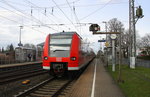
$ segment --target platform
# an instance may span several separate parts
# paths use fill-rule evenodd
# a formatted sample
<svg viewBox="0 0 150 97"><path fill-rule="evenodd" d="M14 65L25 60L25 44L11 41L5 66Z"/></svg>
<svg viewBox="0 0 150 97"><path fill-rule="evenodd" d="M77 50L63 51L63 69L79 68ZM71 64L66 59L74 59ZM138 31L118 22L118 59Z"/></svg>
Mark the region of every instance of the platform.
<svg viewBox="0 0 150 97"><path fill-rule="evenodd" d="M113 80L112 78L105 69L103 64L102 63L99 59L94 59L94 61L90 63L90 64L86 70L77 81L73 86L71 90L70 89L70 93L66 96L69 97L125 97L123 93L121 91L117 85Z"/></svg>
<svg viewBox="0 0 150 97"><path fill-rule="evenodd" d="M39 62L28 62L20 63L8 64L0 65L0 69L3 68L8 68L20 66L28 65L33 64L38 64L43 62L41 61L37 61Z"/></svg>

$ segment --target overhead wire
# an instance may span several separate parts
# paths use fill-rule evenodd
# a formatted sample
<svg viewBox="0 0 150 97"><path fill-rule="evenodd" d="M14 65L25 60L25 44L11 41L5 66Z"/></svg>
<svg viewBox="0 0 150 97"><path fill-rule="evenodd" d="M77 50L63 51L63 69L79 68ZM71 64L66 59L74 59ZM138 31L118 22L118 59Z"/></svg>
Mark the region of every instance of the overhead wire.
<svg viewBox="0 0 150 97"><path fill-rule="evenodd" d="M66 0L67 3L71 10L71 12L72 10L76 19L76 21L80 26L80 22L75 12L75 7L73 5L73 9L71 6L69 2L67 1L69 0ZM80 32L79 32L81 35L81 25L80 28ZM73 4L74 4L74 3L73 2Z"/></svg>
<svg viewBox="0 0 150 97"><path fill-rule="evenodd" d="M21 3L15 2L11 0L7 0L8 2L16 5L28 7L30 6L26 5L25 5Z"/></svg>
<svg viewBox="0 0 150 97"><path fill-rule="evenodd" d="M76 20L80 27L80 32L82 32L81 29L81 27L82 29L81 24L76 13L75 8L74 6L73 9Z"/></svg>
<svg viewBox="0 0 150 97"><path fill-rule="evenodd" d="M30 18L30 15L21 11L17 8L7 2L8 1L3 0L1 1L0 2L1 2L9 6L19 12L25 15L25 16L29 16ZM33 16L32 16L36 21L37 19L37 22L43 25L45 24L39 20ZM47 26L45 26L55 31L59 31L51 27Z"/></svg>
<svg viewBox="0 0 150 97"><path fill-rule="evenodd" d="M33 7L41 8L28 0L23 0L26 1L28 4L29 2L32 6ZM57 24L53 21L55 20L50 19L46 14L46 18L47 17L55 23L54 25L52 24L46 24L49 25L53 25L53 26ZM70 7L70 3L72 4L74 2L67 2L68 5L69 3L69 7L71 8L72 11L71 5ZM68 24L63 24L63 26L65 26L69 29L71 29L66 26ZM75 0L77 1L73 1L76 2L81 0ZM59 24L56 25L59 26ZM79 22L78 24L80 24ZM67 3L65 3L65 4L66 4ZM47 7L46 6L46 8L47 8ZM42 14L43 14L43 13L42 12ZM45 17L45 14L44 15ZM57 18L57 17L56 16L56 18ZM58 20L58 22L59 22L59 21ZM61 24L60 23L60 25L61 25Z"/></svg>
<svg viewBox="0 0 150 97"><path fill-rule="evenodd" d="M22 24L14 20L8 18L4 16L0 15L0 17L4 18L8 20L19 24L22 25ZM18 15L23 16L23 15L17 13L8 9L1 6L0 7L9 11ZM38 30L34 29L31 27L27 25L23 25L26 26L36 31L46 34L47 33L42 32Z"/></svg>
<svg viewBox="0 0 150 97"><path fill-rule="evenodd" d="M19 22L8 18L4 16L0 15L0 17L4 18L8 20L16 23L29 28L36 31L40 32L44 34L47 34L43 32L35 29L27 25L23 25L19 23Z"/></svg>
<svg viewBox="0 0 150 97"><path fill-rule="evenodd" d="M53 2L63 14L69 21L74 27L79 33L78 29L77 29L72 21L65 13L54 0L52 0Z"/></svg>
<svg viewBox="0 0 150 97"><path fill-rule="evenodd" d="M92 12L93 13L86 16L84 18L81 18L80 20L82 20L88 17L95 13L95 12L99 11L101 8L104 8L106 5L110 4L110 3L112 0L110 0L109 2L105 4L104 6L93 12ZM81 0L76 0L72 2L67 2L67 4L69 4L70 7L71 7L70 4L73 4L74 2L77 2ZM57 7L58 8L58 6L63 6L66 5L66 3L63 4L61 5L61 4L60 5L57 5L55 4L57 6L53 6L53 7ZM80 7L80 6L74 6L74 9L75 7ZM73 22L71 21L74 26L76 28ZM77 18L75 19L80 22L79 19L77 20ZM38 23L40 20L36 20ZM41 7L35 6L36 7L40 8ZM76 15L76 12L74 11L75 15ZM25 17L27 17L27 15L24 15ZM87 6L91 6L91 5L87 5ZM117 3L114 3L114 4L117 4ZM100 4L97 4L97 5L100 5ZM3 0L4 2L5 0ZM57 30L55 29L55 31ZM20 12L20 9L19 12ZM24 6L26 6L24 5ZM35 18L33 17L33 18ZM80 24L82 24L80 23ZM54 1L54 0L53 1ZM68 1L68 0L67 0ZM12 7L12 6L11 6ZM34 6L33 7L34 7ZM60 8L60 7L59 7ZM71 8L72 9L72 8ZM18 10L17 10L18 11ZM22 12L21 12L22 13ZM23 14L24 14L24 13ZM19 15L19 14L18 14ZM76 16L75 16L76 17Z"/></svg>
<svg viewBox="0 0 150 97"><path fill-rule="evenodd" d="M30 20L31 18L25 15L23 15L11 10L4 7L0 6L0 8L2 8L12 13L23 17ZM36 21L35 20L35 22L36 22Z"/></svg>
<svg viewBox="0 0 150 97"><path fill-rule="evenodd" d="M71 10L71 17L72 19L72 14L73 10L70 4L69 4L68 0L66 0L67 4Z"/></svg>
<svg viewBox="0 0 150 97"><path fill-rule="evenodd" d="M0 6L2 8L9 11L10 12L17 14L17 15L25 17L29 19L26 15L22 15L13 11L10 10L4 7ZM8 18L4 16L0 15L0 17L4 18L10 21L12 21L21 25L22 25L22 24L14 20ZM27 25L23 25L33 30L46 34L46 33L43 32L38 30L34 29L31 27Z"/></svg>
<svg viewBox="0 0 150 97"><path fill-rule="evenodd" d="M97 12L101 10L99 9L102 9L108 5L112 0L109 0L105 5L97 9L86 16L84 16L84 17L80 19L80 21L85 19Z"/></svg>
<svg viewBox="0 0 150 97"><path fill-rule="evenodd" d="M68 1L69 0L66 0L67 3L70 8L73 12L76 20L78 22L76 23L80 25L80 32L79 32L82 37L83 37L81 33L81 24L78 18L76 13L74 3L73 6L73 10L72 8ZM86 38L88 40L84 42L88 43L89 39L90 38ZM83 29L82 28L82 30L83 30Z"/></svg>
<svg viewBox="0 0 150 97"><path fill-rule="evenodd" d="M101 5L106 5L106 3L99 3L101 4L96 4L82 5L78 5L74 6L77 8L78 7L95 7ZM123 4L128 4L128 2L113 2L111 3L108 4L110 5ZM57 8L57 6L53 6L49 7L32 7L36 9L37 8L45 9L45 8L49 9L53 8ZM65 5L68 5L65 3L64 4L60 4L58 5L62 8L69 8ZM69 4L72 4L76 2L74 2L69 2ZM80 0L76 0L78 1Z"/></svg>
<svg viewBox="0 0 150 97"><path fill-rule="evenodd" d="M17 15L25 17L25 16L18 13L10 10L1 6L0 7L2 8L9 11L10 12L14 14L15 13ZM0 17L1 17L14 22L19 24L22 25L22 24L14 20L8 18L4 16L0 15ZM32 29L42 33L47 34L38 30L34 29L31 27L27 25L23 25L26 26ZM30 19L27 17L26 17L26 18Z"/></svg>
<svg viewBox="0 0 150 97"><path fill-rule="evenodd" d="M33 3L28 0L23 0L32 5L32 7L36 7L40 8L40 7ZM43 13L42 14L54 23L56 24L56 23L53 18L52 20L48 15L47 17L46 13ZM58 25L56 26L61 26L59 25ZM46 10L44 11L46 12ZM45 25L47 25L46 23ZM45 7L45 9L46 9L46 8ZM53 16L54 16L54 15L53 14ZM57 31L58 31L58 30L57 29Z"/></svg>
<svg viewBox="0 0 150 97"><path fill-rule="evenodd" d="M77 0L73 2L70 2L71 4L80 0ZM39 6L34 6L37 7ZM67 3L69 3L68 1ZM76 5L75 7L77 7ZM64 5L65 5L65 4L64 3ZM99 5L99 4L98 3L98 5Z"/></svg>
<svg viewBox="0 0 150 97"><path fill-rule="evenodd" d="M37 7L34 6L33 8L38 8L43 9L48 8L46 9L57 8L56 4L55 6L46 7L42 7L36 6ZM62 7L67 5L67 3L62 3L64 4L59 4L58 6ZM76 0L68 3L71 4L72 4L77 2L81 0Z"/></svg>
<svg viewBox="0 0 150 97"><path fill-rule="evenodd" d="M99 4L95 4L83 5L77 5L74 7L95 7L101 5L106 5L106 3L101 3ZM128 2L117 2L119 3L115 2L117 3L109 3L109 5L122 4L128 4Z"/></svg>

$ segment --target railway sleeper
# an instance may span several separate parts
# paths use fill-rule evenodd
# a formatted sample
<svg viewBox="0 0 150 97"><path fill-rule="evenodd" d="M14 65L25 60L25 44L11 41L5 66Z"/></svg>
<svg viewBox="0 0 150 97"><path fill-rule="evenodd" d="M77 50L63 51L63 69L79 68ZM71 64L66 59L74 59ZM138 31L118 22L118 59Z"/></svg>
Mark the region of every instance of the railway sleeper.
<svg viewBox="0 0 150 97"><path fill-rule="evenodd" d="M33 97L52 97L50 95L46 95L40 94L31 93L30 96Z"/></svg>
<svg viewBox="0 0 150 97"><path fill-rule="evenodd" d="M45 91L53 92L58 90L58 87L57 89L54 89L42 90Z"/></svg>
<svg viewBox="0 0 150 97"><path fill-rule="evenodd" d="M41 87L44 89L48 89L46 90L52 89L56 89L60 88L60 86L58 87Z"/></svg>
<svg viewBox="0 0 150 97"><path fill-rule="evenodd" d="M56 91L49 92L41 91L36 91L32 93L38 94L49 95L53 95Z"/></svg>
<svg viewBox="0 0 150 97"><path fill-rule="evenodd" d="M44 91L49 92L54 91L56 90L47 90L42 88L38 90L40 91Z"/></svg>
<svg viewBox="0 0 150 97"><path fill-rule="evenodd" d="M43 86L46 87L59 87L59 86L64 84L65 83L60 83L59 85L58 83L54 85L51 84Z"/></svg>

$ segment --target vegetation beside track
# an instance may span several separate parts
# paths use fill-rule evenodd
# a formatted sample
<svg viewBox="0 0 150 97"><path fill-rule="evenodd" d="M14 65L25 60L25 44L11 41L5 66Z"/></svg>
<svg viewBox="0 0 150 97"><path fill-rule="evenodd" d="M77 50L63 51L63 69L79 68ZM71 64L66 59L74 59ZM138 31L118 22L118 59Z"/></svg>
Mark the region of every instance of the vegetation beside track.
<svg viewBox="0 0 150 97"><path fill-rule="evenodd" d="M139 59L150 60L150 56L138 56L137 58Z"/></svg>
<svg viewBox="0 0 150 97"><path fill-rule="evenodd" d="M126 65L121 65L122 71L121 73L121 77L124 82L122 82L118 83L119 87L121 88L124 94L128 97L150 97L150 68L138 67L134 68L136 69L131 69ZM112 67L110 64L108 67L109 74L110 73L116 82L117 84L118 80L118 65L116 65L116 71L114 72L112 72Z"/></svg>

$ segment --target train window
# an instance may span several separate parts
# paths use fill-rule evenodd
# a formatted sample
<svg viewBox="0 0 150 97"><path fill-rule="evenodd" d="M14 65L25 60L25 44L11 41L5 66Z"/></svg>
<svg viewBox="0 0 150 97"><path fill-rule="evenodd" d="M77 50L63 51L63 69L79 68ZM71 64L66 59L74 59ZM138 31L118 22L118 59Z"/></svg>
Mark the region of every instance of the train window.
<svg viewBox="0 0 150 97"><path fill-rule="evenodd" d="M50 44L71 44L71 40L73 39L51 39Z"/></svg>
<svg viewBox="0 0 150 97"><path fill-rule="evenodd" d="M50 44L71 44L72 36L68 35L52 35L50 39Z"/></svg>
<svg viewBox="0 0 150 97"><path fill-rule="evenodd" d="M56 39L68 39L72 38L72 35L51 35L51 38Z"/></svg>
<svg viewBox="0 0 150 97"><path fill-rule="evenodd" d="M50 50L49 55L52 57L69 57L70 53L70 49L72 38L72 36L68 35L70 36L62 35L59 35L55 36L51 36L50 41Z"/></svg>
<svg viewBox="0 0 150 97"><path fill-rule="evenodd" d="M52 50L59 50L57 49L64 50L70 50L70 47L69 46L57 45L51 45L50 48Z"/></svg>

